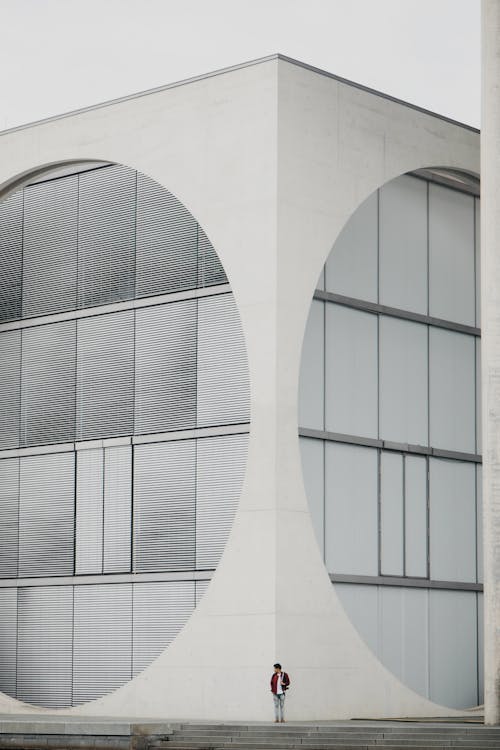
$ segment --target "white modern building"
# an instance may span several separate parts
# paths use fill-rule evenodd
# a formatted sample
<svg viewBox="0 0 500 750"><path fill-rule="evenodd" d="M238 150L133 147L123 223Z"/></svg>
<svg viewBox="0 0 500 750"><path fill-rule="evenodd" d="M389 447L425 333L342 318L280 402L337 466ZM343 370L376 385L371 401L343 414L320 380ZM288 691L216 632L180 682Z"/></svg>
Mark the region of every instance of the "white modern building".
<svg viewBox="0 0 500 750"><path fill-rule="evenodd" d="M475 130L283 57L275 56L0 134L0 670L0 710L165 718L267 720L272 714L268 682L273 662L279 659L293 678L286 705L289 719L454 715L483 702L483 623L480 352L479 135Z"/></svg>

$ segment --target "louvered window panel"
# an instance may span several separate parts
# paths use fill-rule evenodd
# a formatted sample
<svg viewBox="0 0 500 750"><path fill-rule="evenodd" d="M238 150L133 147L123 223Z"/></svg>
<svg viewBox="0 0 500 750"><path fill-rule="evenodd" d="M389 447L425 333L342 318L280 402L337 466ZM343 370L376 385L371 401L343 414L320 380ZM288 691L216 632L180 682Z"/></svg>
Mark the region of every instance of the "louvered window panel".
<svg viewBox="0 0 500 750"><path fill-rule="evenodd" d="M73 664L73 704L77 705L100 697L118 688L131 678L132 646L132 584L99 584L95 585L74 586L74 641Z"/></svg>
<svg viewBox="0 0 500 750"><path fill-rule="evenodd" d="M190 616L194 608L194 581L173 581L169 582L134 583L133 600L133 677L137 675L162 653L180 631Z"/></svg>
<svg viewBox="0 0 500 750"><path fill-rule="evenodd" d="M240 495L245 470L248 440L248 435L231 435L197 440L196 540L196 569L215 569L225 546L233 521Z"/></svg>
<svg viewBox="0 0 500 750"><path fill-rule="evenodd" d="M19 447L20 427L20 402L21 380L21 331L7 331L0 334L0 449Z"/></svg>
<svg viewBox="0 0 500 750"><path fill-rule="evenodd" d="M70 706L72 698L72 641L73 619L73 591L71 586L49 586L19 588L18 599L18 650L17 673L17 698L26 702L53 708Z"/></svg>
<svg viewBox="0 0 500 750"><path fill-rule="evenodd" d="M195 582L195 604L197 607L206 592L210 583L210 580L201 580Z"/></svg>
<svg viewBox="0 0 500 750"><path fill-rule="evenodd" d="M0 202L0 321L6 321L20 318L21 314L22 249L23 201L23 191L19 191Z"/></svg>
<svg viewBox="0 0 500 750"><path fill-rule="evenodd" d="M81 174L79 178L78 253L78 307L86 307L100 305L133 298L134 294L135 256L135 222L136 172L126 167L118 165Z"/></svg>
<svg viewBox="0 0 500 750"><path fill-rule="evenodd" d="M97 574L103 572L103 498L104 476L104 458L102 449L78 450L76 461L77 470L76 497L76 519L75 574Z"/></svg>
<svg viewBox="0 0 500 750"><path fill-rule="evenodd" d="M76 175L37 184L26 188L24 192L24 219L23 288L22 315L28 317L73 309L76 305L77 231L78 178Z"/></svg>
<svg viewBox="0 0 500 750"><path fill-rule="evenodd" d="M74 453L61 453L26 457L21 458L20 477L19 552L19 577L61 575L73 575L74 519Z"/></svg>
<svg viewBox="0 0 500 750"><path fill-rule="evenodd" d="M198 224L198 287L206 287L214 285L227 283L227 278L217 254L202 228Z"/></svg>
<svg viewBox="0 0 500 750"><path fill-rule="evenodd" d="M195 427L196 409L196 300L192 300L155 307L137 311L136 320L135 433L140 434Z"/></svg>
<svg viewBox="0 0 500 750"><path fill-rule="evenodd" d="M0 691L15 698L16 695L16 663L17 641L17 588L4 588L0 590Z"/></svg>
<svg viewBox="0 0 500 750"><path fill-rule="evenodd" d="M193 570L195 561L195 440L140 445L135 448L134 483L134 496L135 572Z"/></svg>
<svg viewBox="0 0 500 750"><path fill-rule="evenodd" d="M249 421L249 385L246 352L239 316L232 293L199 299L198 326L197 402L197 426L204 426L240 423Z"/></svg>
<svg viewBox="0 0 500 750"><path fill-rule="evenodd" d="M103 573L131 572L131 538L132 478L132 449L129 445L106 448L104 454L105 465L104 478L104 544Z"/></svg>
<svg viewBox="0 0 500 750"><path fill-rule="evenodd" d="M195 220L186 208L169 192L148 177L138 173L137 178L137 244L136 267L136 294L140 297L193 288L197 286L197 225Z"/></svg>
<svg viewBox="0 0 500 750"><path fill-rule="evenodd" d="M75 321L66 321L27 329L22 332L22 374L21 397L21 445L25 446L74 441L75 409L75 386L76 326Z"/></svg>
<svg viewBox="0 0 500 750"><path fill-rule="evenodd" d="M18 533L19 495L19 458L7 458L0 461L0 579L17 577L18 561Z"/></svg>
<svg viewBox="0 0 500 750"><path fill-rule="evenodd" d="M84 440L105 437L131 434L133 429L134 349L134 311L128 311L89 318L78 321L77 338L77 403L76 407L77 439Z"/></svg>

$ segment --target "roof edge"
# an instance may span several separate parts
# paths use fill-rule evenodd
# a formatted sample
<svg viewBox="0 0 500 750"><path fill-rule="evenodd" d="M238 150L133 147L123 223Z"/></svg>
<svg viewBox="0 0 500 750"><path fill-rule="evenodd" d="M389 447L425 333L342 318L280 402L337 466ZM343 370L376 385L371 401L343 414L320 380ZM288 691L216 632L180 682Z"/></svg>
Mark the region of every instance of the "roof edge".
<svg viewBox="0 0 500 750"><path fill-rule="evenodd" d="M275 53L270 55L222 68L167 84L126 95L48 117L19 125L0 131L0 136L9 134L81 114L146 96L200 81L213 77L275 60L280 60L360 90L406 107L475 133L480 133L479 129L469 125L382 92L334 74L281 53Z"/></svg>

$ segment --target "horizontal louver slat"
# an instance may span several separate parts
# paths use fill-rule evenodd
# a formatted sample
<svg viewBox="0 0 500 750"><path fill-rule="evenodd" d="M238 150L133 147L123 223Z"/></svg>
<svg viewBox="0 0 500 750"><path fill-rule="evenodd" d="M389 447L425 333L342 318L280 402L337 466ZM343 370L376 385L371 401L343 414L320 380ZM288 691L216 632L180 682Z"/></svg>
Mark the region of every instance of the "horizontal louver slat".
<svg viewBox="0 0 500 750"><path fill-rule="evenodd" d="M180 441L137 446L134 450L134 529L135 542L134 555L136 572L190 570L194 568L195 558L195 440Z"/></svg>
<svg viewBox="0 0 500 750"><path fill-rule="evenodd" d="M21 331L7 331L0 334L0 449L19 447L20 433L21 383Z"/></svg>
<svg viewBox="0 0 500 750"><path fill-rule="evenodd" d="M24 229L23 246L22 313L24 317L53 313L76 308L77 211L78 177L75 175L30 186L24 190Z"/></svg>
<svg viewBox="0 0 500 750"><path fill-rule="evenodd" d="M88 318L78 321L77 336L77 387L76 410L77 439L83 440L131 434L133 430L134 386L134 311L127 311Z"/></svg>
<svg viewBox="0 0 500 750"><path fill-rule="evenodd" d="M136 363L135 386L135 434L191 428L195 426L196 410L196 299L137 311L136 316Z"/></svg>
<svg viewBox="0 0 500 750"><path fill-rule="evenodd" d="M9 458L0 461L0 579L17 577L18 565L18 540L19 526L18 522L19 506L19 458Z"/></svg>
<svg viewBox="0 0 500 750"><path fill-rule="evenodd" d="M29 587L19 589L18 600L18 651L17 674L17 698L22 701L52 708L70 706L72 687L72 640L73 618L73 591L71 586Z"/></svg>
<svg viewBox="0 0 500 750"><path fill-rule="evenodd" d="M134 584L133 598L133 677L138 674L156 659L171 642L182 628L194 609L194 582L181 581L167 582L140 583Z"/></svg>
<svg viewBox="0 0 500 750"><path fill-rule="evenodd" d="M193 288L197 286L197 225L195 220L186 208L168 191L145 175L137 173L137 240L136 263L136 295L140 297Z"/></svg>
<svg viewBox="0 0 500 750"><path fill-rule="evenodd" d="M116 689L131 678L132 644L132 584L100 584L74 587L74 635L73 658L73 705L96 699Z"/></svg>
<svg viewBox="0 0 500 750"><path fill-rule="evenodd" d="M6 321L20 318L21 314L22 247L23 201L23 191L18 191L0 202L0 321Z"/></svg>
<svg viewBox="0 0 500 750"><path fill-rule="evenodd" d="M196 569L216 569L229 534L240 495L246 463L248 435L232 435L210 438L198 439L197 444L196 528Z"/></svg>
<svg viewBox="0 0 500 750"><path fill-rule="evenodd" d="M127 167L117 165L85 173L79 176L78 253L78 307L85 307L106 304L122 300L131 299L134 295L135 255L135 225L136 173Z"/></svg>
<svg viewBox="0 0 500 750"><path fill-rule="evenodd" d="M16 663L17 641L17 588L9 588L7 589L0 589L0 691L14 697L16 696Z"/></svg>
<svg viewBox="0 0 500 750"><path fill-rule="evenodd" d="M249 421L249 383L246 353L239 315L232 293L199 299L198 318L197 405L197 426L240 423Z"/></svg>
<svg viewBox="0 0 500 750"><path fill-rule="evenodd" d="M110 573L129 572L131 568L131 533L132 483L132 449L128 446L105 448L104 499L104 548L103 573Z"/></svg>
<svg viewBox="0 0 500 750"><path fill-rule="evenodd" d="M207 287L219 284L227 283L227 278L221 263L210 241L202 228L198 224L198 287Z"/></svg>
<svg viewBox="0 0 500 750"><path fill-rule="evenodd" d="M19 550L19 576L73 575L74 543L74 453L61 453L21 458L20 475Z"/></svg>
<svg viewBox="0 0 500 750"><path fill-rule="evenodd" d="M27 446L52 443L60 443L74 440L75 410L75 385L76 325L75 321L67 321L23 330L22 336L21 430L21 446Z"/></svg>
<svg viewBox="0 0 500 750"><path fill-rule="evenodd" d="M78 451L76 461L77 472L76 495L76 507L75 574L97 574L103 572L103 498L104 464L102 449Z"/></svg>

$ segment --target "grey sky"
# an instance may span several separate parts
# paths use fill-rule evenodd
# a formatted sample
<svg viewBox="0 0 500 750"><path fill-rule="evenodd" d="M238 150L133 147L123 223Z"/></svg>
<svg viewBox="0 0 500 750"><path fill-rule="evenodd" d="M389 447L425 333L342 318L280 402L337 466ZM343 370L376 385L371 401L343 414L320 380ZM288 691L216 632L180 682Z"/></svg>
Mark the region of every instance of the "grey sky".
<svg viewBox="0 0 500 750"><path fill-rule="evenodd" d="M479 126L480 111L480 0L0 0L0 130L277 52L282 53L466 123Z"/></svg>

